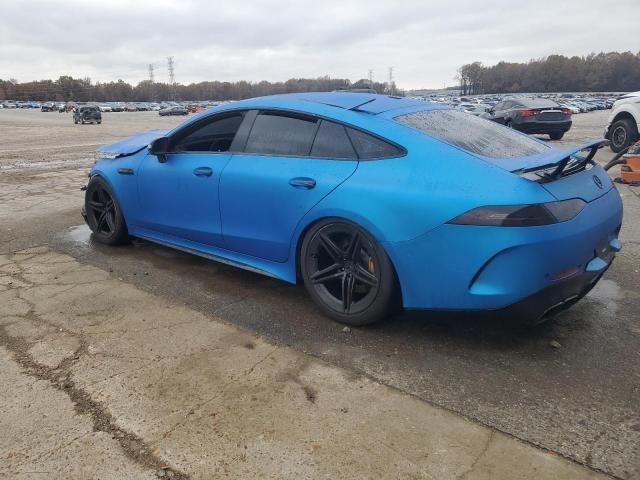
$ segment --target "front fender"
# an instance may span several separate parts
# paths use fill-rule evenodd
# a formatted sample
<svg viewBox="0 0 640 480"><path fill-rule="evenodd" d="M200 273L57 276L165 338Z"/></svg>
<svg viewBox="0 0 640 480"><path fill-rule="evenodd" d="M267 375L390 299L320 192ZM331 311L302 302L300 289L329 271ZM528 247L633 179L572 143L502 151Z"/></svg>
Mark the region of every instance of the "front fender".
<svg viewBox="0 0 640 480"><path fill-rule="evenodd" d="M100 176L109 186L113 192L119 205L126 222L130 226L135 223L139 213L137 191L137 175L142 159L146 153L146 151L140 154L124 157L112 159L99 159L89 172L89 178ZM127 169L133 171L133 175L122 175L117 172L123 169Z"/></svg>

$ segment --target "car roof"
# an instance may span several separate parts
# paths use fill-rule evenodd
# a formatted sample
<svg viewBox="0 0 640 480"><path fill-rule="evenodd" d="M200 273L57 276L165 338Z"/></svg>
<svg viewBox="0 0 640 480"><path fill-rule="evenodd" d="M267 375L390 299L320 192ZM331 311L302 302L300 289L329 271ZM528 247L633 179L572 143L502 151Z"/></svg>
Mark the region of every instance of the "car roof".
<svg viewBox="0 0 640 480"><path fill-rule="evenodd" d="M538 108L543 107L556 107L557 103L547 99L536 98L518 97L512 97L504 100L507 101L513 101L523 105L526 107Z"/></svg>
<svg viewBox="0 0 640 480"><path fill-rule="evenodd" d="M440 105L419 99L412 99L389 95L343 91L336 92L315 92L284 94L260 97L234 102L234 108L240 107L247 108L265 108L277 106L284 108L294 108L312 111L314 104L376 115L393 111L421 107L425 109L437 109Z"/></svg>

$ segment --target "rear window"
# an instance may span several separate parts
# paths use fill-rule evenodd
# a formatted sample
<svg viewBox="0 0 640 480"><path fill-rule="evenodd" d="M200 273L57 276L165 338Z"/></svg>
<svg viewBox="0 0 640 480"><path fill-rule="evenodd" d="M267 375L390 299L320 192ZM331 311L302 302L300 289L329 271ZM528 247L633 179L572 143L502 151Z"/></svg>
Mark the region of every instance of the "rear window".
<svg viewBox="0 0 640 480"><path fill-rule="evenodd" d="M320 157L340 159L350 159L355 160L358 158L348 137L344 126L324 120L323 119L316 135L311 152L311 156L316 157Z"/></svg>
<svg viewBox="0 0 640 480"><path fill-rule="evenodd" d="M256 117L245 148L245 153L300 156L308 156L315 136L317 125L317 119L300 115L275 112L262 112Z"/></svg>
<svg viewBox="0 0 640 480"><path fill-rule="evenodd" d="M357 152L359 159L364 160L372 160L385 158L402 156L405 152L399 148L381 139L355 129L347 128L348 134Z"/></svg>
<svg viewBox="0 0 640 480"><path fill-rule="evenodd" d="M527 136L491 121L474 116L467 113L453 110L437 110L435 111L422 111L398 116L394 119L399 122L445 142L475 154L493 158L511 158L538 154L546 151L549 147Z"/></svg>

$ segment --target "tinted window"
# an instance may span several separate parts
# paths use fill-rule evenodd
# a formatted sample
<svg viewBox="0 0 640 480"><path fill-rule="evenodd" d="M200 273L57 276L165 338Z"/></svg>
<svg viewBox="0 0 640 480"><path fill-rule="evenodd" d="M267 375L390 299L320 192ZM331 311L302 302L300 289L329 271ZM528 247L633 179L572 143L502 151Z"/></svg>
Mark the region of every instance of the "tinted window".
<svg viewBox="0 0 640 480"><path fill-rule="evenodd" d="M317 127L317 119L300 115L274 112L262 112L256 117L245 148L245 152L250 153L280 155L305 156L309 155Z"/></svg>
<svg viewBox="0 0 640 480"><path fill-rule="evenodd" d="M461 112L452 110L441 110L437 111L422 111L395 117L396 121L414 128L424 133L475 154L495 158L508 158L532 155L546 151L549 147L525 135L491 121Z"/></svg>
<svg viewBox="0 0 640 480"><path fill-rule="evenodd" d="M558 107L558 104L550 100L544 99L524 99L520 102L528 108L549 108Z"/></svg>
<svg viewBox="0 0 640 480"><path fill-rule="evenodd" d="M237 113L212 120L204 125L199 126L184 137L178 140L172 150L176 152L223 152L228 151L232 143L236 133L242 121L243 117L243 113Z"/></svg>
<svg viewBox="0 0 640 480"><path fill-rule="evenodd" d="M311 152L311 155L315 157L321 157L343 159L357 159L357 156L343 126L335 123L323 120L316 135Z"/></svg>
<svg viewBox="0 0 640 480"><path fill-rule="evenodd" d="M403 155L403 151L397 147L383 140L363 132L349 128L347 130L350 138L355 148L359 158L363 160L385 158L399 156Z"/></svg>

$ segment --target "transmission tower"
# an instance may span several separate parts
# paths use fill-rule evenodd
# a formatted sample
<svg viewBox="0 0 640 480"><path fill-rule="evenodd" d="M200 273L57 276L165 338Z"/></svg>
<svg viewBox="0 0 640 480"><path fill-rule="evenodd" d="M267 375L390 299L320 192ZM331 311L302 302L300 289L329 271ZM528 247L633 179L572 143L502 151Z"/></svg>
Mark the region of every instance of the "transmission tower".
<svg viewBox="0 0 640 480"><path fill-rule="evenodd" d="M388 67L388 87L389 91L391 94L395 94L395 86L393 78L393 66Z"/></svg>
<svg viewBox="0 0 640 480"><path fill-rule="evenodd" d="M172 56L171 56L169 57L168 58L168 68L170 84L171 94L171 99L175 101L176 94L175 83L174 59Z"/></svg>
<svg viewBox="0 0 640 480"><path fill-rule="evenodd" d="M373 69L369 69L368 73L369 87L369 88L373 89Z"/></svg>
<svg viewBox="0 0 640 480"><path fill-rule="evenodd" d="M148 71L149 79L152 84L155 82L154 75L154 64L148 64Z"/></svg>

